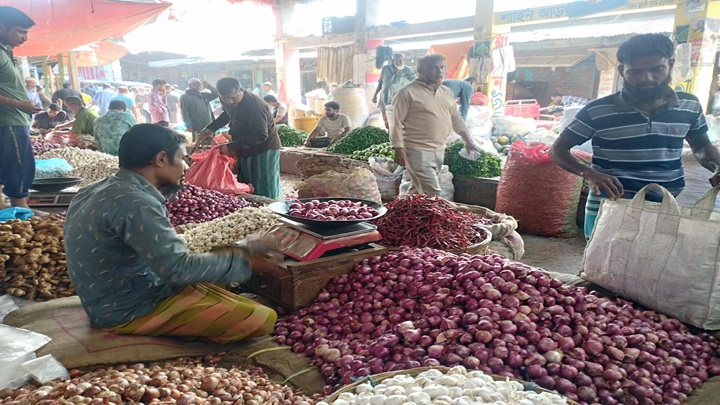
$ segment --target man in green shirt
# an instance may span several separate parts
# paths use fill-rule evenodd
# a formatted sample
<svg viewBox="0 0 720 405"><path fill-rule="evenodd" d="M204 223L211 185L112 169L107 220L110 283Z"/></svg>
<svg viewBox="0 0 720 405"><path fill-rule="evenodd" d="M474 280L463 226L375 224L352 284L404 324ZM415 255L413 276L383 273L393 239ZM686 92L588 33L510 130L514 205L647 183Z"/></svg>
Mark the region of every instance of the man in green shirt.
<svg viewBox="0 0 720 405"><path fill-rule="evenodd" d="M71 135L77 136L82 135L94 135L94 124L99 115L93 110L85 107L83 101L78 97L71 96L65 99L65 104L74 116L74 120L62 125L57 126L56 129L71 128Z"/></svg>
<svg viewBox="0 0 720 405"><path fill-rule="evenodd" d="M28 40L28 32L35 24L33 20L20 10L7 6L0 6L0 189L10 200L12 206L27 208L27 197L29 193L29 188L35 176L35 164L30 139L30 131L31 115L39 112L43 109L35 105L29 100L20 70L14 65L13 48L21 45Z"/></svg>
<svg viewBox="0 0 720 405"><path fill-rule="evenodd" d="M118 100L114 100L110 102L108 112L104 115L96 119L94 123L94 136L95 142L99 150L105 153L116 156L118 155L120 141L124 134L132 128L136 123L134 118L126 113L127 108L125 102Z"/></svg>

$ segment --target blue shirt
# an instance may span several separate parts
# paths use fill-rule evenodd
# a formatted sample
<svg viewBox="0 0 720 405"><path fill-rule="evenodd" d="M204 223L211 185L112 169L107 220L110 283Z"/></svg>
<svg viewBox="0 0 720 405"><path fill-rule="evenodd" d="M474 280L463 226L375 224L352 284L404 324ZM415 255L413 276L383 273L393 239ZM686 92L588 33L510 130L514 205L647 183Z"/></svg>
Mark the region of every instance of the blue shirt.
<svg viewBox="0 0 720 405"><path fill-rule="evenodd" d="M251 272L246 261L238 256L209 253L198 254L189 252L187 245L178 236L170 223L162 194L145 178L133 171L120 169L115 175L82 188L72 200L67 212L64 234L68 273L85 310L94 326L102 328L118 326L151 313L163 300L180 292L188 285L202 282L227 284L244 281L250 278Z"/></svg>
<svg viewBox="0 0 720 405"><path fill-rule="evenodd" d="M681 158L684 140L694 138L700 141L708 129L701 104L693 94L671 91L667 97L667 102L652 115L636 109L629 101L623 91L591 102L581 109L577 115L560 136L576 145L592 140L593 153L592 167L600 172L617 177L627 192L635 193L647 184L656 183L664 187L677 196L685 187L684 174ZM657 200L659 196L650 196L650 200Z"/></svg>
<svg viewBox="0 0 720 405"><path fill-rule="evenodd" d="M92 98L92 102L98 105L99 109L99 114L102 115L107 113L109 105L111 100L116 94L116 93L109 89L103 89L96 93Z"/></svg>
<svg viewBox="0 0 720 405"><path fill-rule="evenodd" d="M131 109L131 107L135 107L136 103L134 99L126 94L118 94L113 97L112 97L111 101L120 100L118 101L123 101L126 105L126 111L125 113L135 121L135 117Z"/></svg>

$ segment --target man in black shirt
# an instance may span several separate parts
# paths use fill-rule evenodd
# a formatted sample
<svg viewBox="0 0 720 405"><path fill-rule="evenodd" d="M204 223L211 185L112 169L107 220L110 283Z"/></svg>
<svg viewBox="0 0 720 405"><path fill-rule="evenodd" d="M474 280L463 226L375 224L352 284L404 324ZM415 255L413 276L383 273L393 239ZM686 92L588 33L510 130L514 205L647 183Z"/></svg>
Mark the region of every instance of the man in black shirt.
<svg viewBox="0 0 720 405"><path fill-rule="evenodd" d="M68 122L70 119L68 115L65 111L62 111L59 105L54 103L49 106L48 110L37 114L34 116L34 120L31 127L35 129L41 134L45 134L51 131L58 125Z"/></svg>
<svg viewBox="0 0 720 405"><path fill-rule="evenodd" d="M71 87L70 83L63 83L63 88L56 91L53 95L51 100L52 102L62 106L63 111L69 114L71 113L64 102L67 98L72 96L80 98L82 101L82 95ZM60 102L57 101L60 100Z"/></svg>

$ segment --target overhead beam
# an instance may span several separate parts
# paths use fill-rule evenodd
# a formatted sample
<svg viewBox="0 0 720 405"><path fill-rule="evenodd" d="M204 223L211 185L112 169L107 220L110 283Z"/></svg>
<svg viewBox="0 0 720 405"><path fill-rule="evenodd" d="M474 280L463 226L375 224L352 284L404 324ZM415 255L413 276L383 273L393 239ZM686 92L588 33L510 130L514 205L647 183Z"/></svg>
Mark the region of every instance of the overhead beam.
<svg viewBox="0 0 720 405"><path fill-rule="evenodd" d="M469 16L429 22L413 24L396 24L368 27L367 30L368 39L383 39L388 40L392 39L413 38L442 34L468 32L468 33L473 31L474 16ZM338 46L352 44L356 41L355 33L346 33L342 34L330 34L320 37L307 37L290 39L288 43L289 47L298 49L323 47L328 46Z"/></svg>

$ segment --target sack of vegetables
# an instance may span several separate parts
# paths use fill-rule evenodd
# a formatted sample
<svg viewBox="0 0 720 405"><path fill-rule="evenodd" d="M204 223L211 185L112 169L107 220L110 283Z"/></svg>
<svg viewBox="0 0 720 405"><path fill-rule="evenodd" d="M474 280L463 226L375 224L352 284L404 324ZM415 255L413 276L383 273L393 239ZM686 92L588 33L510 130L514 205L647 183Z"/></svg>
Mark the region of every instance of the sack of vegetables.
<svg viewBox="0 0 720 405"><path fill-rule="evenodd" d="M388 132L383 129L372 126L366 126L353 129L345 136L327 148L327 151L335 153L348 155L354 152L363 150L374 145L390 142Z"/></svg>

